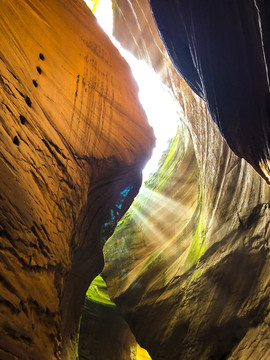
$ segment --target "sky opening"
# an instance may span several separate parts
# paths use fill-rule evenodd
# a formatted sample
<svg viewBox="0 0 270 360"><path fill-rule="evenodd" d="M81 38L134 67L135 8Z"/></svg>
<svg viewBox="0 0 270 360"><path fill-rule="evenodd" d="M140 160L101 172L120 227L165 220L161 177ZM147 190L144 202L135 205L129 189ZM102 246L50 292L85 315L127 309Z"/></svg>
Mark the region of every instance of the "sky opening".
<svg viewBox="0 0 270 360"><path fill-rule="evenodd" d="M138 85L139 91L139 98L147 116L149 124L153 127L156 139L156 145L153 151L152 157L146 165L143 171L143 181L147 180L149 176L157 171L159 162L163 152L167 150L169 140L176 135L179 120L182 116L183 112L179 104L174 99L169 89L161 82L160 78L155 72L145 61L139 60L123 48L117 40L112 36L113 22L113 17L111 0L84 0L97 19L97 21L110 38L121 54L130 65L133 75Z"/></svg>

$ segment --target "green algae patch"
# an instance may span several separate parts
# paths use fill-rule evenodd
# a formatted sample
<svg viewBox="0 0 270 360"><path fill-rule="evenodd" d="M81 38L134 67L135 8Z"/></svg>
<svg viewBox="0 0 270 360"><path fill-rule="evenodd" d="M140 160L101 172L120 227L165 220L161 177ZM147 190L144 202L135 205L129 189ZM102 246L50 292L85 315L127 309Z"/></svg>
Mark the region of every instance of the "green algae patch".
<svg viewBox="0 0 270 360"><path fill-rule="evenodd" d="M201 277L201 276L203 272L201 269L196 269L193 274L190 282L194 281Z"/></svg>
<svg viewBox="0 0 270 360"><path fill-rule="evenodd" d="M171 139L168 143L168 150L164 152L161 158L159 163L159 167L156 173L152 174L149 178L145 183L145 187L149 189L157 192L161 191L165 188L176 169L175 164L179 163L183 157L185 153L186 147L186 136L183 128L178 128L176 136Z"/></svg>
<svg viewBox="0 0 270 360"><path fill-rule="evenodd" d="M202 207L201 193L199 193L198 202L197 207L195 211L195 218L197 213L199 217L198 222L198 223L193 234L193 238L189 250L185 265L186 270L190 269L193 265L197 263L201 256L205 253L206 249L205 239L204 218L204 213Z"/></svg>
<svg viewBox="0 0 270 360"><path fill-rule="evenodd" d="M116 307L115 303L111 301L111 300L108 294L107 287L107 286L101 275L98 275L92 282L86 294L86 298L91 301L97 303L107 306L114 307Z"/></svg>

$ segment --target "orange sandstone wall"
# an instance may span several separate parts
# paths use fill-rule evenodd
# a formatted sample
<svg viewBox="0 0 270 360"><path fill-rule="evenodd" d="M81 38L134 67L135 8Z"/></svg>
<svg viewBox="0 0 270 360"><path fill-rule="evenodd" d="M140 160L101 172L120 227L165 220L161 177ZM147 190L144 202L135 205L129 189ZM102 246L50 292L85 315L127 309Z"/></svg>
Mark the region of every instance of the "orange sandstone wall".
<svg viewBox="0 0 270 360"><path fill-rule="evenodd" d="M132 190L124 201L119 217L130 204L140 185L141 168L150 155L154 140L152 130L147 123L145 115L138 101L137 89L128 66L99 27L95 19L82 0L8 0L1 2L0 25L0 239L0 359L15 359L74 359L78 323L85 292L93 277L102 270L103 263L102 246L106 231L101 235L102 225L107 222L113 225L118 218L110 218L111 210L124 189L129 185Z"/></svg>

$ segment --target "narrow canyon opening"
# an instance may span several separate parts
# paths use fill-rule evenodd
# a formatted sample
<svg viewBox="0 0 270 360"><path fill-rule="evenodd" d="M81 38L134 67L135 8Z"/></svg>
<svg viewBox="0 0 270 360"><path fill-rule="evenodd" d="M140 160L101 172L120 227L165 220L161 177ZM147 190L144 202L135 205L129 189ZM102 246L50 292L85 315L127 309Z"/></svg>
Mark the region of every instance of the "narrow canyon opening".
<svg viewBox="0 0 270 360"><path fill-rule="evenodd" d="M143 181L147 180L149 176L158 170L158 165L163 153L168 150L170 140L176 135L178 126L182 127L184 118L183 110L179 102L175 99L173 94L169 87L162 82L158 73L144 60L138 59L127 49L121 46L120 42L113 36L113 13L111 0L100 1L90 0L84 0L96 17L98 22L113 43L130 66L133 76L138 86L139 94L139 98L143 108L146 113L148 122L153 128L156 139L156 141L152 156L147 163L143 171ZM185 136L185 131L182 135Z"/></svg>
<svg viewBox="0 0 270 360"><path fill-rule="evenodd" d="M191 233L190 219L198 223L196 238L186 268L192 266L204 252L201 224L198 220L201 207L199 192L199 183L192 175L188 175L188 166L196 164L195 158L185 154L191 152L192 144L189 132L185 124L184 112L180 104L175 98L171 90L161 81L160 77L146 61L138 59L121 45L112 35L113 25L112 0L100 1L84 0L96 17L100 25L128 63L138 86L140 101L146 113L149 124L153 127L156 140L152 155L143 170L143 182L139 192L130 208L120 221L111 237L107 241L104 247L105 267L104 271L93 280L87 292L85 305L82 314L79 338L79 359L86 360L96 357L104 360L109 356L108 349L117 348L112 359L126 359L147 360L151 358L147 351L138 344L129 326L115 302L110 299L105 279L109 281L115 264L130 262L129 255L133 242L140 249L140 261L135 270L128 270L128 280L124 287L140 287L140 275L147 269L159 273L155 266L160 260L161 253L178 237L181 246L174 250L178 255L188 247L188 241L180 241L181 234ZM186 190L192 186L190 182L194 182L190 204L183 203L181 198ZM183 191L169 191L179 180ZM114 293L114 286L110 283L110 292ZM102 337L104 341L103 348L99 341ZM179 164L183 173L179 177ZM120 271L120 267L116 266L116 271ZM155 277L152 272L152 281Z"/></svg>

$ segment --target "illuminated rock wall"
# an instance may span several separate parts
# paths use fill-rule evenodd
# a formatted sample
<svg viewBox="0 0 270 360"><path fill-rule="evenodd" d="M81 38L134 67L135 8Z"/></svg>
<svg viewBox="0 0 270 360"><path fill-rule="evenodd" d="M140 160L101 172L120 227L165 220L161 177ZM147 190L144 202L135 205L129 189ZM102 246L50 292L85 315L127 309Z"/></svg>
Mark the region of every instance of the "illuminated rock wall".
<svg viewBox="0 0 270 360"><path fill-rule="evenodd" d="M269 203L270 195L268 185L248 163L234 154L224 140L208 112L205 102L192 91L177 73L168 57L155 28L148 1L134 1L114 0L115 36L139 57L144 59L160 73L164 82L171 87L175 97L184 108L186 123L193 145L187 146L184 157L179 157L172 174L160 188L158 181L148 185L148 195L140 202L135 202L135 211L130 211L105 247L105 276L111 297L116 302L140 344L147 349L154 360L180 360L259 359L266 360L270 357L269 304L270 263L269 258ZM213 70L212 96L217 92L219 101L224 110L224 120L227 124L226 134L234 133L231 145L238 154L245 156L261 175L267 177L258 166L258 160L264 157L265 133L256 129L267 125L265 98L255 91L259 86L266 91L265 80L261 81L261 68L253 90L250 82L256 75L256 64L260 43L252 51L253 45L247 45L253 59L246 59L246 53L242 53L243 71L247 71L250 61L254 64L247 79L243 76L241 64L231 63L230 70L213 61L210 66L218 66ZM237 55L249 40L258 41L258 32L243 19L240 9L229 21L230 12L225 14L219 29L224 35L229 25ZM254 94L254 101L248 98L247 105L253 107L250 113L238 111L236 115L241 125L245 124L246 130L235 129L230 117L236 106L243 107L242 88ZM165 10L159 13L160 22L167 19L173 29L177 41L183 32L178 26L176 15L167 17ZM194 10L206 19L213 14L207 11L207 3L200 2ZM230 88L222 96L222 79L215 77L219 65L223 70L222 78ZM202 32L199 46L191 34L203 63L208 61L204 58ZM176 47L178 43L170 33L167 38L168 43ZM217 46L226 54L228 42L222 42ZM156 2L169 10L174 2ZM186 75L189 84L201 95L194 82ZM188 2L177 2L186 6L186 11L190 10ZM249 6L241 2L246 14ZM244 149L244 143L247 148L245 154L236 149ZM265 31L265 44L270 43ZM166 34L166 25L160 29ZM260 13L263 20L267 13ZM248 139L254 135L251 144ZM246 153L253 154L249 159ZM235 81L240 87L234 87Z"/></svg>
<svg viewBox="0 0 270 360"><path fill-rule="evenodd" d="M141 180L141 168L150 154L153 143L153 133L146 121L145 115L138 101L137 89L128 66L103 32L82 0L24 0L1 1L0 26L0 175L0 287L0 358L4 360L74 359L77 328L85 293L91 281L103 268L102 243L113 229L117 220L129 206L138 190Z"/></svg>

